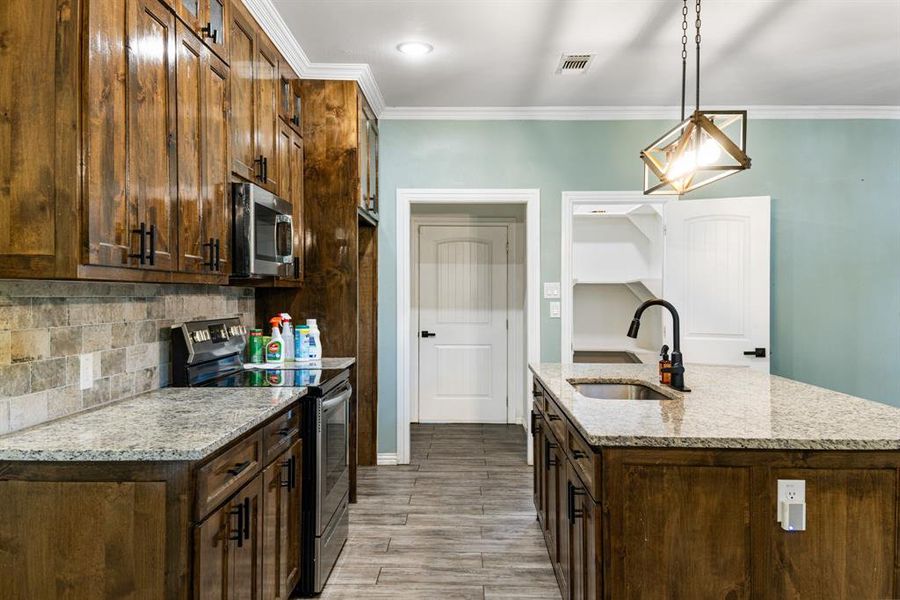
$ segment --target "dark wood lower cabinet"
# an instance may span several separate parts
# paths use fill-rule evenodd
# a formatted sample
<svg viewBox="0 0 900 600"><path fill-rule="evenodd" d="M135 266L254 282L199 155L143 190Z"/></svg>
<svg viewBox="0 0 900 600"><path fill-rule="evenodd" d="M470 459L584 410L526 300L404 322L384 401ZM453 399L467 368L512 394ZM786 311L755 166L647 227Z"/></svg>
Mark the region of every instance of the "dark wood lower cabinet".
<svg viewBox="0 0 900 600"><path fill-rule="evenodd" d="M302 462L301 442L297 441L290 449L279 456L263 473L264 501L264 514L263 521L264 535L262 551L263 555L263 597L267 600L280 600L289 598L299 579L300 555L300 486Z"/></svg>
<svg viewBox="0 0 900 600"><path fill-rule="evenodd" d="M587 444L566 416L564 437L559 435L561 410L544 390L536 390L531 427L534 446L534 497L535 507L564 600L667 598L900 598L900 452L741 450L654 448L593 448L588 461L584 455ZM785 532L776 521L776 492L778 479L806 480L807 530Z"/></svg>

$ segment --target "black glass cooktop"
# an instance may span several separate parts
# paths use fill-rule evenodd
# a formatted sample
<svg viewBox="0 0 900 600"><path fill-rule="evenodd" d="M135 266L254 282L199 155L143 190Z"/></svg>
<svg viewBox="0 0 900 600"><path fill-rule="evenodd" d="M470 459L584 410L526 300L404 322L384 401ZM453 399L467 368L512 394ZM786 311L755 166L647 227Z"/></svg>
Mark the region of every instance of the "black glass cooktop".
<svg viewBox="0 0 900 600"><path fill-rule="evenodd" d="M341 369L307 369L285 368L260 368L258 369L247 369L232 375L210 381L204 384L205 387L316 387L345 372Z"/></svg>

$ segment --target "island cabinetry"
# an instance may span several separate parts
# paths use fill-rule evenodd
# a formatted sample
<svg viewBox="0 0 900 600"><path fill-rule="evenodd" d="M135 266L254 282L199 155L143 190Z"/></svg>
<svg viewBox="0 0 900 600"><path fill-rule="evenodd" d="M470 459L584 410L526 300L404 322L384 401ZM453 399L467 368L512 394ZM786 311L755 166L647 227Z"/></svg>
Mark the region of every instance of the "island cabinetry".
<svg viewBox="0 0 900 600"><path fill-rule="evenodd" d="M588 442L568 413L546 389L536 386L533 419L535 505L564 598L726 597L731 598L864 598L897 597L900 592L900 541L898 534L900 457L896 451L733 449L597 445ZM786 532L776 520L778 479L800 479L806 482L807 530ZM559 427L551 426L550 415L562 416L565 438L558 438Z"/></svg>

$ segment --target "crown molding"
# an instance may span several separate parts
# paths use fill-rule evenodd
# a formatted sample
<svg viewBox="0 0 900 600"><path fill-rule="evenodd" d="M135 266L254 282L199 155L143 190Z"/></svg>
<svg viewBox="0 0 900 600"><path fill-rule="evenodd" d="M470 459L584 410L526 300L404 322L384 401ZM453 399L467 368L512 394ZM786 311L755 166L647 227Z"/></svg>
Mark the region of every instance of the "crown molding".
<svg viewBox="0 0 900 600"><path fill-rule="evenodd" d="M385 111L385 101L369 65L364 63L313 63L309 58L273 4L271 0L243 0L244 4L299 76L306 79L351 80L358 83L370 106L378 117Z"/></svg>
<svg viewBox="0 0 900 600"><path fill-rule="evenodd" d="M680 106L544 106L540 107L387 107L379 117L388 120L545 120L549 121L652 120L677 120L680 114ZM718 109L730 109L747 110L750 119L900 119L900 106L792 106L760 105L740 107L714 107Z"/></svg>

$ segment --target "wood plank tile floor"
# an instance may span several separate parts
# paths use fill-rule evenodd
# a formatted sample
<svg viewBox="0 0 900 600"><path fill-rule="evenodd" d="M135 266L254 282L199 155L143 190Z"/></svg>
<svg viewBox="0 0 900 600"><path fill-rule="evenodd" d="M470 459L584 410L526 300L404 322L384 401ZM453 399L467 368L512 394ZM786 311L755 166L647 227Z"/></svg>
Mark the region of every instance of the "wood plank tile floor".
<svg viewBox="0 0 900 600"><path fill-rule="evenodd" d="M359 470L359 502L350 509L350 537L321 597L330 599L441 599L445 600L560 599L558 589L544 540L537 523L532 500L532 474L525 460L525 432L520 425L463 424L459 425L413 425L411 432L411 465L366 467Z"/></svg>

